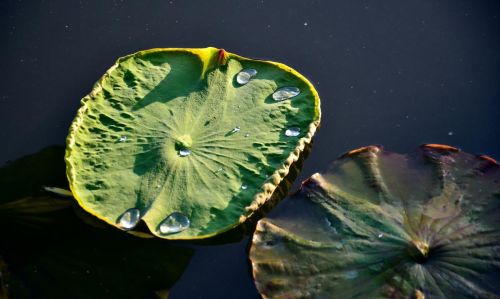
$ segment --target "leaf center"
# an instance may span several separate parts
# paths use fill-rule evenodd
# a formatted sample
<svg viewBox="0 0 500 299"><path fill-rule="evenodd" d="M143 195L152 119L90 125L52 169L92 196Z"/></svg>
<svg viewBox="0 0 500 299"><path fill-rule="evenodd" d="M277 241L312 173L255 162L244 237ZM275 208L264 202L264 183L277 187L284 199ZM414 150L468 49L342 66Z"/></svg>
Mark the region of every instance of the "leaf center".
<svg viewBox="0 0 500 299"><path fill-rule="evenodd" d="M428 259L429 255L429 246L430 245L425 242L418 240L412 240L409 245L408 250L408 252L410 256L415 262L419 263L423 263Z"/></svg>
<svg viewBox="0 0 500 299"><path fill-rule="evenodd" d="M181 150L190 149L192 145L192 140L190 136L188 135L183 135L177 138L176 137L175 148L177 151Z"/></svg>

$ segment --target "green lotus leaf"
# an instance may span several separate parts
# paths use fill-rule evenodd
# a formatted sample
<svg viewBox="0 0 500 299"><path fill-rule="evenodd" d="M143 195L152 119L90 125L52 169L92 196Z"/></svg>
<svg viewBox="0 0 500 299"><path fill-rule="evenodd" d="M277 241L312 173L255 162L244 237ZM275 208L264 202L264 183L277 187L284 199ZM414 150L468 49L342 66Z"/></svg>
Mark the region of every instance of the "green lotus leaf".
<svg viewBox="0 0 500 299"><path fill-rule="evenodd" d="M319 97L309 81L292 69L280 63L248 59L214 48L199 49L156 49L143 51L119 59L97 83L91 93L82 100L82 105L70 129L66 153L67 173L73 194L83 208L92 214L111 224L126 230L134 227L141 218L155 236L171 239L190 239L207 237L226 231L242 222L267 200L314 134L320 119Z"/></svg>
<svg viewBox="0 0 500 299"><path fill-rule="evenodd" d="M264 298L498 298L500 294L499 274L500 267L500 166L491 158L484 156L479 157L462 152L455 148L441 145L424 145L415 154L403 155L383 151L381 147L371 146L352 151L336 161L326 173L314 175L305 181L297 194L285 200L267 217L258 222L253 238L250 254L256 286Z"/></svg>

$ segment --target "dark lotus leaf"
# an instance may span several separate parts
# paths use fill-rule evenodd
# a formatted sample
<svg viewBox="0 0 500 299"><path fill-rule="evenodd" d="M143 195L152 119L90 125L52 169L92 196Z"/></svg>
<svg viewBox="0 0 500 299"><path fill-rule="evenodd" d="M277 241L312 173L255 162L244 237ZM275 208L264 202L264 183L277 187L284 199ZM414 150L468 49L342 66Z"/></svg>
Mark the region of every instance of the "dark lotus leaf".
<svg viewBox="0 0 500 299"><path fill-rule="evenodd" d="M306 181L296 195L283 201L268 217L259 221L253 239L250 255L257 288L264 297L285 298L498 298L500 294L500 167L492 158L464 153L455 148L441 145L424 145L415 154L403 155L383 151L380 147L372 146L352 151L336 161L326 173L314 175Z"/></svg>

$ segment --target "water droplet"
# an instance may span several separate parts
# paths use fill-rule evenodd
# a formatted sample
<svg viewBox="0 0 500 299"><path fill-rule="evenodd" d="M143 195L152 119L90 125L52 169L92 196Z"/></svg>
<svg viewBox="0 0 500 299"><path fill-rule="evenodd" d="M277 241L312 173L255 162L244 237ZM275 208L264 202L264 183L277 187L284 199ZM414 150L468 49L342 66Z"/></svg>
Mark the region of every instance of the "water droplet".
<svg viewBox="0 0 500 299"><path fill-rule="evenodd" d="M241 189L244 190L245 190L249 187L247 185L243 184L242 186L241 184Z"/></svg>
<svg viewBox="0 0 500 299"><path fill-rule="evenodd" d="M125 142L127 140L127 136L122 136L119 138L119 142Z"/></svg>
<svg viewBox="0 0 500 299"><path fill-rule="evenodd" d="M381 238L385 235L383 233L379 233L377 237L380 238Z"/></svg>
<svg viewBox="0 0 500 299"><path fill-rule="evenodd" d="M179 212L172 212L168 217L163 220L159 227L159 232L162 234L169 234L178 233L189 228L190 224L190 221L187 216Z"/></svg>
<svg viewBox="0 0 500 299"><path fill-rule="evenodd" d="M239 126L237 126L231 130L230 133L233 134L239 132L241 130Z"/></svg>
<svg viewBox="0 0 500 299"><path fill-rule="evenodd" d="M275 91L272 96L275 101L281 101L286 100L292 98L296 96L300 93L300 90L296 87L282 87Z"/></svg>
<svg viewBox="0 0 500 299"><path fill-rule="evenodd" d="M179 155L179 156L183 157L187 156L191 154L191 151L187 149L180 149L178 153Z"/></svg>
<svg viewBox="0 0 500 299"><path fill-rule="evenodd" d="M117 224L123 229L128 230L133 228L136 226L140 219L140 212L137 208L133 208L128 210L119 217Z"/></svg>
<svg viewBox="0 0 500 299"><path fill-rule="evenodd" d="M249 137L251 135L248 133L243 136L245 137Z"/></svg>
<svg viewBox="0 0 500 299"><path fill-rule="evenodd" d="M245 69L241 71L237 74L237 76L236 80L239 84L243 85L247 84L250 80L251 78L257 74L257 70L253 69Z"/></svg>
<svg viewBox="0 0 500 299"><path fill-rule="evenodd" d="M296 127L292 127L290 128L285 131L285 135L289 137L297 137L300 133L300 128Z"/></svg>

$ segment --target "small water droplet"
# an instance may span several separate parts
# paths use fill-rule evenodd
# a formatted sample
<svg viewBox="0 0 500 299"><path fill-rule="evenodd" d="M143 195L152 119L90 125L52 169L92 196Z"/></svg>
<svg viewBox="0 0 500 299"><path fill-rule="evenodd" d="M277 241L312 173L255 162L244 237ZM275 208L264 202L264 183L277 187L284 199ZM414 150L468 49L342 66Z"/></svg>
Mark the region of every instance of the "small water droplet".
<svg viewBox="0 0 500 299"><path fill-rule="evenodd" d="M187 229L190 225L190 221L187 216L179 212L172 212L168 217L163 220L159 227L159 232L162 234L169 234L178 233Z"/></svg>
<svg viewBox="0 0 500 299"><path fill-rule="evenodd" d="M299 88L295 87L284 87L277 89L273 94L272 96L275 101L281 101L289 99L294 97L298 95L300 92Z"/></svg>
<svg viewBox="0 0 500 299"><path fill-rule="evenodd" d="M178 153L179 155L179 156L183 157L187 156L191 154L191 151L187 149L180 149Z"/></svg>
<svg viewBox="0 0 500 299"><path fill-rule="evenodd" d="M236 80L239 84L244 85L248 83L252 77L256 75L257 74L257 70L253 69L244 69L238 73L237 76Z"/></svg>
<svg viewBox="0 0 500 299"><path fill-rule="evenodd" d="M300 135L300 128L296 127L292 127L290 128L285 131L285 135L289 137L298 137L296 136Z"/></svg>
<svg viewBox="0 0 500 299"><path fill-rule="evenodd" d="M133 208L124 212L119 218L117 224L123 229L128 230L133 228L136 226L140 219L140 212L137 208Z"/></svg>
<svg viewBox="0 0 500 299"><path fill-rule="evenodd" d="M379 233L377 237L380 238L382 238L384 235L384 233Z"/></svg>
<svg viewBox="0 0 500 299"><path fill-rule="evenodd" d="M239 132L241 130L239 126L237 126L231 130L230 133L233 134Z"/></svg>
<svg viewBox="0 0 500 299"><path fill-rule="evenodd" d="M354 270L349 270L351 271L347 271L345 274L345 277L348 279L353 279L357 277L358 276L358 272Z"/></svg>
<svg viewBox="0 0 500 299"><path fill-rule="evenodd" d="M119 138L119 142L125 142L127 140L127 136L122 136Z"/></svg>
<svg viewBox="0 0 500 299"><path fill-rule="evenodd" d="M247 185L243 184L242 186L241 184L241 189L244 190L245 190L249 187Z"/></svg>

